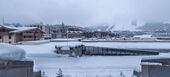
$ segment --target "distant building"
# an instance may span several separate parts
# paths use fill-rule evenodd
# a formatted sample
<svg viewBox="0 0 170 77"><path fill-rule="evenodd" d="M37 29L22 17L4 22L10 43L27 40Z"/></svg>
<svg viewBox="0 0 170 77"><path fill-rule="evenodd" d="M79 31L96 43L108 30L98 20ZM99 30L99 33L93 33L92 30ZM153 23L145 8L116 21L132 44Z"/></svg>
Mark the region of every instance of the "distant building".
<svg viewBox="0 0 170 77"><path fill-rule="evenodd" d="M36 27L16 27L4 26L0 26L0 42L8 43L12 43L12 44L22 41L29 41L38 40L42 37L43 33L43 31Z"/></svg>
<svg viewBox="0 0 170 77"><path fill-rule="evenodd" d="M61 24L53 25L49 25L45 27L46 29L45 33L46 31L46 33L51 35L51 38L54 38L52 39L57 38L81 38L82 37L82 33L83 31L81 27L76 26L66 25L63 23Z"/></svg>
<svg viewBox="0 0 170 77"><path fill-rule="evenodd" d="M153 58L149 59L142 59L141 64L142 68L141 77L166 77L170 76L170 58Z"/></svg>
<svg viewBox="0 0 170 77"><path fill-rule="evenodd" d="M152 36L153 37L155 37L159 40L170 40L170 32L164 31L157 31L153 33Z"/></svg>
<svg viewBox="0 0 170 77"><path fill-rule="evenodd" d="M67 31L68 33L67 29L68 31L68 25L63 24L65 23L60 24L50 25L46 24L48 25L45 25L42 23L38 24L25 25L28 27L37 27L43 31L44 33L43 38L45 39L49 39L54 38L52 39L57 38L66 38L67 36Z"/></svg>

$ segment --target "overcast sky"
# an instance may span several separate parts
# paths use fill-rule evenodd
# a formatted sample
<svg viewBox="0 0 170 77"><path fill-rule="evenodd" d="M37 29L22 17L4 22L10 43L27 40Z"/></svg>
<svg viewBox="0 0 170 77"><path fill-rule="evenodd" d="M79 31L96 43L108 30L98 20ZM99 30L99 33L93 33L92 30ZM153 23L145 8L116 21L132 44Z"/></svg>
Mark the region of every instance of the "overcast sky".
<svg viewBox="0 0 170 77"><path fill-rule="evenodd" d="M43 22L46 24L54 24L64 22L67 24L72 24L84 26L90 25L103 24L124 24L131 23L132 20L137 20L138 22L155 21L170 21L170 0L0 0L0 16L2 20L3 15L5 18L5 22L10 23L18 22L24 24L32 24L36 23ZM3 21L0 21L1 25Z"/></svg>

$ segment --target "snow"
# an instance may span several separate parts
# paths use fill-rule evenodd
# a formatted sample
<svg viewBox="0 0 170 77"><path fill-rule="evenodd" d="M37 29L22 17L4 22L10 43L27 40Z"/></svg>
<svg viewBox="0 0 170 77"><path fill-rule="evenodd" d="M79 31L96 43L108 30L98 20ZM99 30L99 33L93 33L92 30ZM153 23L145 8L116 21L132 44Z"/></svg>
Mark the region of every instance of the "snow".
<svg viewBox="0 0 170 77"><path fill-rule="evenodd" d="M152 35L135 35L137 36L133 36L136 38L152 38Z"/></svg>
<svg viewBox="0 0 170 77"><path fill-rule="evenodd" d="M170 49L170 42L163 42L165 43L161 42L90 42L88 43L83 43L84 45L89 46L105 47L114 48L121 48L128 49L126 48L135 49Z"/></svg>
<svg viewBox="0 0 170 77"><path fill-rule="evenodd" d="M9 32L13 33L20 32L29 30L36 29L38 28L36 27L20 27L8 26L2 26L9 29L11 29L13 30Z"/></svg>
<svg viewBox="0 0 170 77"><path fill-rule="evenodd" d="M68 38L70 39L64 38L66 39L60 38L62 39L59 38L57 39L52 39L49 41L54 42L62 42L73 41L77 41L81 38L73 39Z"/></svg>
<svg viewBox="0 0 170 77"><path fill-rule="evenodd" d="M62 50L70 50L70 47L69 46L65 46L60 49Z"/></svg>
<svg viewBox="0 0 170 77"><path fill-rule="evenodd" d="M28 57L34 60L35 62L35 69L38 70L44 71L48 77L55 77L56 74L59 68L61 68L63 72L64 75L68 77L88 77L105 76L103 77L108 76L110 75L115 77L119 76L120 72L123 72L126 76L127 77L131 77L132 74L134 69L140 69L140 61L142 57L132 56L124 56L120 57L116 56L85 56L77 58L67 57L60 56L50 55L47 56L46 54L42 55L44 54L38 55L38 54L36 55L29 55Z"/></svg>
<svg viewBox="0 0 170 77"><path fill-rule="evenodd" d="M158 56L84 56L76 58L72 57L64 56L55 54L53 51L55 50L55 45L60 46L74 46L82 44L86 45L99 46L107 47L111 47L132 48L138 48L141 46L141 47L150 48L170 48L170 43L152 43L154 42L148 43L131 43L111 42L97 42L93 43L71 42L50 42L50 43L35 45L17 45L17 46L22 48L25 49L28 54L27 53L27 58L34 60L35 65L34 69L36 70L40 70L44 72L46 77L55 77L58 70L60 68L62 69L64 76L65 77L109 77L107 76L121 77L120 75L121 71L126 77L131 77L133 72L133 70L140 70L140 65L142 58L147 57L153 57L170 56L170 54L161 54Z"/></svg>
<svg viewBox="0 0 170 77"><path fill-rule="evenodd" d="M25 54L26 54L24 50L18 47L11 45L3 43L0 43L0 59L4 59L13 60L23 60L25 58Z"/></svg>
<svg viewBox="0 0 170 77"><path fill-rule="evenodd" d="M158 63L148 62L142 62L141 65L160 65L161 67L162 63Z"/></svg>
<svg viewBox="0 0 170 77"><path fill-rule="evenodd" d="M49 40L38 40L34 41L24 41L18 42L18 44L27 45L35 45L40 44L49 43L51 41Z"/></svg>
<svg viewBox="0 0 170 77"><path fill-rule="evenodd" d="M170 54L161 54L161 55L149 57L145 57L141 59L143 60L147 60L156 59L170 59Z"/></svg>
<svg viewBox="0 0 170 77"><path fill-rule="evenodd" d="M13 33L20 32L30 30L37 29L37 27L16 27L16 30L10 32Z"/></svg>
<svg viewBox="0 0 170 77"><path fill-rule="evenodd" d="M79 45L82 43L78 42L69 42L67 45L67 42L52 42L43 44L39 44L31 45L33 44L29 45L16 45L19 47L24 48L22 49L26 50L27 54L54 54L53 50L54 51L55 51L55 47L56 45L59 46L68 46L66 45L71 46Z"/></svg>

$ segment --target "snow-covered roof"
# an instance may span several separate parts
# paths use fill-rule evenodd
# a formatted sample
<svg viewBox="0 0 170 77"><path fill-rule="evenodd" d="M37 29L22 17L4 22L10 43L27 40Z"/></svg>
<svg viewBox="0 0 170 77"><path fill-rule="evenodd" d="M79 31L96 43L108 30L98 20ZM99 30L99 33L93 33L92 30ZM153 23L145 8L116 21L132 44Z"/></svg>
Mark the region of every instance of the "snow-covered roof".
<svg viewBox="0 0 170 77"><path fill-rule="evenodd" d="M70 47L69 46L65 46L60 49L62 50L70 50Z"/></svg>
<svg viewBox="0 0 170 77"><path fill-rule="evenodd" d="M27 54L24 52L26 51L18 47L11 45L3 43L0 43L0 59L4 59L13 60L23 60L25 58L25 54Z"/></svg>
<svg viewBox="0 0 170 77"><path fill-rule="evenodd" d="M149 57L145 57L141 59L143 60L152 60L165 59L169 59L170 61L170 55L169 54L167 55L155 56Z"/></svg>
<svg viewBox="0 0 170 77"><path fill-rule="evenodd" d="M92 43L94 42L91 42L87 43L83 43L84 45L89 46L103 47L112 48L117 48L128 49L126 48L133 49L170 49L170 43L166 42L168 43L162 42L96 42Z"/></svg>
<svg viewBox="0 0 170 77"><path fill-rule="evenodd" d="M153 36L151 35L137 35L133 37L144 38L151 38Z"/></svg>
<svg viewBox="0 0 170 77"><path fill-rule="evenodd" d="M158 63L148 62L141 62L141 65L160 65L161 67L162 63Z"/></svg>
<svg viewBox="0 0 170 77"><path fill-rule="evenodd" d="M8 29L11 29L10 33L16 33L26 31L35 29L39 29L36 27L20 27L8 26L1 26Z"/></svg>
<svg viewBox="0 0 170 77"><path fill-rule="evenodd" d="M21 32L30 30L37 29L37 27L17 27L17 29L13 31L10 32L14 33Z"/></svg>

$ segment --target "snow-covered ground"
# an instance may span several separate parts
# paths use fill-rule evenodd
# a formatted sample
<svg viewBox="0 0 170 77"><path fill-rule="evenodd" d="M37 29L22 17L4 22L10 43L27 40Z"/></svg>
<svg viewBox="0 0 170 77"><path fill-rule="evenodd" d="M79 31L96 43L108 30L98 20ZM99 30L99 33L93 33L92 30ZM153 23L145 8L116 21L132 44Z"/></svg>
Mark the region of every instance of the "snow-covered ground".
<svg viewBox="0 0 170 77"><path fill-rule="evenodd" d="M144 49L170 49L170 42L166 42L168 43L164 42L160 43L162 42L129 42L131 43L127 42L91 42L87 43L82 43L88 46L93 46L102 47L117 48L132 48L135 49L133 48L139 49L137 48L141 49L139 48Z"/></svg>
<svg viewBox="0 0 170 77"><path fill-rule="evenodd" d="M82 44L79 42L68 42L70 43L64 42L51 42L49 43L44 44L30 45L17 45L17 46L22 48L27 51L27 54L54 54L54 52L53 52L55 49L55 45L62 46L70 45L71 46Z"/></svg>
<svg viewBox="0 0 170 77"><path fill-rule="evenodd" d="M86 56L78 58L66 57L61 56L49 55L48 56L43 54L39 55L38 54L36 55L28 55L29 58L34 59L36 67L35 65L35 69L37 70L41 70L44 71L46 75L50 77L54 77L56 74L59 68L61 68L63 72L64 75L71 77L88 77L105 76L112 76L116 77L120 75L120 72L123 72L124 75L126 75L126 77L131 77L134 69L136 70L137 68L139 71L140 67L140 61L142 57L136 56L121 56L123 57L115 56Z"/></svg>
<svg viewBox="0 0 170 77"><path fill-rule="evenodd" d="M52 39L49 41L54 42L64 42L71 41L69 42L73 41L77 41L81 39L82 38L76 38L72 39L68 38L69 39L65 38L64 39L62 38L58 39L60 38L56 39Z"/></svg>
<svg viewBox="0 0 170 77"><path fill-rule="evenodd" d="M18 43L18 44L27 45L33 45L40 44L49 43L51 41L49 40L39 40L35 41L23 41Z"/></svg>
<svg viewBox="0 0 170 77"><path fill-rule="evenodd" d="M45 72L46 77L55 77L57 72L58 72L58 69L61 68L65 77L110 77L108 76L121 77L119 76L121 72L127 77L131 77L133 72L133 70L140 70L140 63L142 58L145 57L152 57L150 56L85 56L77 58L69 57L65 56L57 55L53 52L55 49L55 45L61 46L70 45L76 45L83 44L80 42L68 42L70 43L64 42L50 42L50 43L35 45L16 45L19 47L23 48L27 53L27 57L34 60L35 64L35 70L41 70ZM131 45L133 45L130 47L138 47L134 44L136 43L103 43L105 42L99 43L82 43L86 45L98 46L117 47L121 47L125 48ZM155 47L153 48L164 47L169 48L170 44L170 43L143 43L138 45L145 47ZM162 54L158 56L165 56L163 55ZM166 54L166 56L169 56L169 54Z"/></svg>

